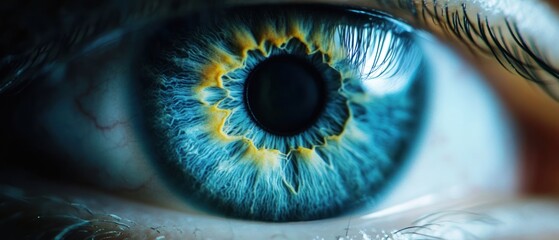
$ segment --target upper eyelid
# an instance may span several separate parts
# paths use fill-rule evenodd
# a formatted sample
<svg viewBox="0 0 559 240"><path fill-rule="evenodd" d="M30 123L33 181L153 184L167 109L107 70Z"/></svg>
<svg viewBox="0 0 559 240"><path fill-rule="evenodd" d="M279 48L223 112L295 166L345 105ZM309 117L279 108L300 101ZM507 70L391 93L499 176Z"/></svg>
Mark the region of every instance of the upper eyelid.
<svg viewBox="0 0 559 240"><path fill-rule="evenodd" d="M172 1L160 1L139 0L135 1L127 1L125 5L120 1L107 1L100 3L95 3L95 7L89 8L77 5L51 6L50 11L33 7L47 6L49 4L34 4L23 3L19 6L15 3L8 7L0 9L0 25L8 39L3 39L0 43L0 94L12 89L42 73L47 72L50 63L61 60L70 56L104 34L114 29L125 26L141 25L165 15L184 13L199 3L205 2L200 0L186 1L182 4L177 4ZM33 16L34 20L22 19L22 16Z"/></svg>
<svg viewBox="0 0 559 240"><path fill-rule="evenodd" d="M416 3L419 15L415 17L423 18L423 24L431 24L438 25L445 33L453 36L465 43L474 53L479 52L491 55L507 70L535 83L554 99L559 102L559 66L555 65L559 59L553 59L557 54L550 43L559 37L559 32L553 26L559 19L555 13L543 2L537 0L522 2L515 2L510 5L504 5L510 1L504 0L487 1L485 5L467 0L459 0L454 2L431 0L421 0ZM538 12L539 14L529 16L524 12ZM479 8L475 13L470 12L470 7ZM541 35L541 29L546 29L546 36Z"/></svg>
<svg viewBox="0 0 559 240"><path fill-rule="evenodd" d="M505 68L539 84L552 97L559 100L559 88L550 82L559 83L559 69L552 64L554 60L549 59L549 55L544 55L542 48L533 46L528 47L523 44L533 44L533 36L526 36L522 33L517 32L517 21L509 15L504 14L499 19L509 24L492 25L492 22L498 22L499 18L484 16L478 12L473 19L470 13L466 19L463 6L469 6L480 3L466 0L445 1L431 0L375 0L371 1L356 1L351 3L354 7L375 8L381 8L386 11L406 15L401 18L421 22L415 25L428 25L430 21L449 34L454 35L463 42L480 50L490 51ZM0 94L39 73L45 72L50 63L67 57L91 41L112 29L123 26L136 25L165 16L183 14L194 9L205 7L210 7L207 1L197 0L183 1L178 4L171 1L159 1L153 2L140 0L125 5L119 4L119 1L111 1L93 11L83 8L90 17L85 23L80 21L58 26L56 34L43 31L33 32L33 27L24 30L36 35L32 36L31 40L42 39L41 34L51 37L46 40L33 42L35 46L21 49L22 52L8 53L0 58L0 72L4 76L0 81ZM259 0L241 1L244 4L293 2L283 0L267 1ZM9 20L10 16L14 17L21 15L16 11L9 14L2 14L4 20ZM321 1L303 1L314 3L341 3L336 0L323 0ZM0 50L11 49L12 42L3 41L4 46L0 46ZM220 4L239 5L239 1L229 0ZM50 19L54 22L60 16L55 12ZM72 11L74 18L85 12ZM14 34L21 30L17 26L12 29ZM507 0L494 0L494 4ZM505 11L502 9L494 9L494 12ZM471 36L482 37L477 40ZM6 23L14 22L13 21L0 21Z"/></svg>

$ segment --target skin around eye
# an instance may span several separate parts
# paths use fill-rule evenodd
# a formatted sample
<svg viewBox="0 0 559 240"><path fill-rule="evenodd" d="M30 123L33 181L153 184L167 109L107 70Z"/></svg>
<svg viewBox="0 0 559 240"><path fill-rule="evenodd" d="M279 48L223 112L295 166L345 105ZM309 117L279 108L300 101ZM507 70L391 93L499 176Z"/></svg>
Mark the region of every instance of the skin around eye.
<svg viewBox="0 0 559 240"><path fill-rule="evenodd" d="M91 54L66 66L67 71L57 80L42 82L39 87L31 89L9 101L15 103L8 108L14 110L12 116L21 131L12 134L14 143L6 143L9 148L18 149L34 146L29 154L24 151L20 152L22 161L14 166L9 162L6 168L22 168L37 175L71 184L81 184L102 191L107 191L120 196L138 201L147 201L154 204L165 202L174 202L172 197L160 183L150 162L146 144L141 140L146 138L138 128L139 119L143 119L136 104L140 96L136 90L131 77L131 59L135 57L132 46L133 38L106 47L96 54ZM183 206L177 208L190 212L197 212Z"/></svg>
<svg viewBox="0 0 559 240"><path fill-rule="evenodd" d="M109 126L114 123L119 122L117 121L113 121L116 119L107 119L109 120L103 123L107 123L105 124L101 124L101 126ZM143 187L144 185L138 183L146 183L142 180L140 181L132 181L136 183L131 184L135 187L141 186ZM494 78L497 79L503 74L501 72L497 71L498 72L493 75L497 76ZM492 70L497 69L498 66L496 65L493 67L489 67L485 66L486 68L490 68ZM557 126L553 123L550 123L549 126ZM112 88L111 85L108 85L104 87ZM526 89L525 87L521 87L517 89ZM549 117L545 118L545 117L542 119L550 119ZM138 170L138 172L141 172L145 170L143 170ZM122 179L126 179L126 177L122 177L121 175ZM86 87L82 88L85 89L89 89ZM122 190L123 189L118 188L118 190ZM530 115L531 118L534 115ZM113 145L116 146L118 146L118 144ZM535 109L540 109L538 108L532 108ZM339 225L340 225L340 223L336 224ZM549 105L545 105L543 106L547 106ZM490 72L489 69L488 72ZM542 105L537 105L540 106ZM381 225L383 224L378 224Z"/></svg>

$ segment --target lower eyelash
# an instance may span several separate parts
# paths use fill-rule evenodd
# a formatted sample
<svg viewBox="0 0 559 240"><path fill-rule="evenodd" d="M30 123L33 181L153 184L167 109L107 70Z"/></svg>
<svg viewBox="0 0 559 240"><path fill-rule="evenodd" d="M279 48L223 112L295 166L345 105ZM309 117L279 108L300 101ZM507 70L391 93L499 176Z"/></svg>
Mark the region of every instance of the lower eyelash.
<svg viewBox="0 0 559 240"><path fill-rule="evenodd" d="M30 196L26 190L6 185L0 185L0 213L4 218L0 220L0 230L2 230L2 237L8 239L116 239L127 238L131 234L130 230L134 227L136 227L134 222L120 217L114 214L106 214L94 212L81 203L68 201L56 196Z"/></svg>
<svg viewBox="0 0 559 240"><path fill-rule="evenodd" d="M552 81L559 82L559 69L549 64L551 62L538 47L533 44L520 33L516 24L509 19L504 19L505 25L493 26L489 21L488 17L483 17L478 12L475 19L471 19L467 14L467 4L463 2L460 9L450 10L448 3L440 4L435 0L430 5L427 0L423 0L421 4L421 15L425 20L429 15L434 23L444 28L446 33L449 33L466 42L468 47L477 49L474 53L480 51L485 54L490 54L494 55L500 64L510 72L514 72L526 79L536 83L551 96L559 101L559 93L553 91L550 85L549 77L553 78ZM508 35L513 39L506 39Z"/></svg>

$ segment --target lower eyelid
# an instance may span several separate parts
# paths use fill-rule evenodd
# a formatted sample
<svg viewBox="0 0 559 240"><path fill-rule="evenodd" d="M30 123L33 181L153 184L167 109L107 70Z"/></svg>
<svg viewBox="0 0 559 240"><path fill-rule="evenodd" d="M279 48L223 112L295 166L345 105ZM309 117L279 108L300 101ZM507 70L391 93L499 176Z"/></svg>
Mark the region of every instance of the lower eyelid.
<svg viewBox="0 0 559 240"><path fill-rule="evenodd" d="M29 187L19 188L4 184L0 186L0 200L4 203L0 208L0 212L13 216L3 221L0 227L7 236L18 238L24 236L46 236L68 238L106 237L140 239L204 239L208 238L219 239L225 238L244 239L250 238L271 239L330 239L330 237L360 239L405 239L423 236L441 237L451 233L455 236L475 236L480 238L507 239L513 234L518 237L527 234L534 234L533 230L537 229L537 235L545 237L559 230L559 206L555 201L531 199L514 199L489 193L461 199L438 201L433 198L423 202L422 206L410 211L396 212L381 217L363 216L355 216L338 219L296 223L271 224L198 216L186 216L181 213L125 201L97 193L87 192L69 187L63 187L47 184L40 189ZM19 222L33 222L33 229L28 229L29 225L18 225ZM27 182L31 187L34 182ZM93 199L90 194L96 194Z"/></svg>

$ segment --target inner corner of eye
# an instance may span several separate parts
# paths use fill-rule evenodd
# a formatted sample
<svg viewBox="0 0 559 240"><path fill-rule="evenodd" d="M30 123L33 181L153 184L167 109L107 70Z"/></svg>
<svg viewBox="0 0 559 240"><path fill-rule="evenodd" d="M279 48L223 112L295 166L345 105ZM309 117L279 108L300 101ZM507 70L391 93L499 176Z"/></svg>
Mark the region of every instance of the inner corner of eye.
<svg viewBox="0 0 559 240"><path fill-rule="evenodd" d="M338 216L368 206L379 199L407 159L408 150L415 140L422 119L424 96L422 58L413 39L399 22L384 14L327 7L274 6L232 9L222 14L201 17L195 13L165 27L164 32L179 32L175 35L164 34L157 45L161 47L147 64L150 84L145 86L145 109L158 158L154 160L171 188L188 203L214 213L237 218L265 221L303 221Z"/></svg>

